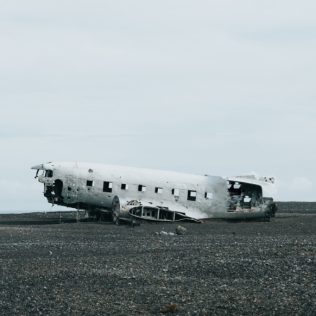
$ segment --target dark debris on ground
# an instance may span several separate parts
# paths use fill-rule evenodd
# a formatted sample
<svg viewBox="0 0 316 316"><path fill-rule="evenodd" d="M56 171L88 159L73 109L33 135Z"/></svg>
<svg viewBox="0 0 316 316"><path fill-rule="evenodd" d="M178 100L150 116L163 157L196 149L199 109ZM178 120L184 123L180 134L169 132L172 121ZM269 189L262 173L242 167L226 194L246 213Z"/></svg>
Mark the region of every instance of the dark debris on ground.
<svg viewBox="0 0 316 316"><path fill-rule="evenodd" d="M175 234L178 224L145 224L135 227L98 223L68 223L45 225L19 224L18 217L15 225L0 224L0 315L190 315L316 315L316 214L303 214L296 216L278 216L269 222L242 222L208 221L202 224L182 223L186 234ZM161 230L173 234L160 234Z"/></svg>

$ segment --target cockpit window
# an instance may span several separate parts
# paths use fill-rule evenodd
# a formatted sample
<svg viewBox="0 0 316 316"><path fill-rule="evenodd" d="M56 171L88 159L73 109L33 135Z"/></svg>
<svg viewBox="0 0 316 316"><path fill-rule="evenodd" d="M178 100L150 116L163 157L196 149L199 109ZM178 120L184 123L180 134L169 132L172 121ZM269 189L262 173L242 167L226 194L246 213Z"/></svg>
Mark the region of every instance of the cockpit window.
<svg viewBox="0 0 316 316"><path fill-rule="evenodd" d="M45 173L45 177L51 178L52 176L53 178L53 171L51 170L46 170Z"/></svg>

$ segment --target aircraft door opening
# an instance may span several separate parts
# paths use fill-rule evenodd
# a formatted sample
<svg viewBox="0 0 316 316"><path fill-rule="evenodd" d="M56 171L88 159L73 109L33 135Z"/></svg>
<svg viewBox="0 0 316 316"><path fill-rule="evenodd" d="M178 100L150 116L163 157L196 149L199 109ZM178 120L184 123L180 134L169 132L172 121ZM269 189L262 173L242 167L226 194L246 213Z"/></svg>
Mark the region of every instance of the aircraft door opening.
<svg viewBox="0 0 316 316"><path fill-rule="evenodd" d="M55 180L54 186L54 190L55 196L61 198L62 196L63 186L63 182L61 180L57 179L58 180Z"/></svg>
<svg viewBox="0 0 316 316"><path fill-rule="evenodd" d="M54 185L50 185L46 186L45 184L45 191L44 195L48 200L49 202L53 204L55 203L59 203L63 201L62 193L63 191L63 183L60 179L56 179L53 184Z"/></svg>

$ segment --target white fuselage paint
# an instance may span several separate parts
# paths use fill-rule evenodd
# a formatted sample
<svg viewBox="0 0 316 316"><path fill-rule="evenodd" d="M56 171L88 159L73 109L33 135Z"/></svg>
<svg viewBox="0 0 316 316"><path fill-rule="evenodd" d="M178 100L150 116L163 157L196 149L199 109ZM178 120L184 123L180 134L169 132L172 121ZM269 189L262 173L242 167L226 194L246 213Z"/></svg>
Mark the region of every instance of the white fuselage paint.
<svg viewBox="0 0 316 316"><path fill-rule="evenodd" d="M36 166L31 169L54 171L52 177L45 176L45 172L39 176L39 181L45 184L45 188L53 185L56 180L61 180L63 184L61 195L63 200L63 205L73 207L77 204L82 203L101 209L110 209L114 198L118 196L121 206L132 200L136 200L140 202L144 205L166 207L173 211L185 213L186 216L192 217L197 219L210 218L215 214L226 212L227 208L227 199L228 197L226 180L220 177L214 176L205 176L173 172L147 169L88 163L66 162L54 162ZM109 182L112 192L104 192L104 182ZM196 201L188 200L188 191L192 191L194 197L196 191ZM139 191L140 184L146 188L142 191ZM92 186L87 186L87 181L92 181ZM126 190L122 190L122 184L127 186ZM179 195L172 194L178 192Z"/></svg>

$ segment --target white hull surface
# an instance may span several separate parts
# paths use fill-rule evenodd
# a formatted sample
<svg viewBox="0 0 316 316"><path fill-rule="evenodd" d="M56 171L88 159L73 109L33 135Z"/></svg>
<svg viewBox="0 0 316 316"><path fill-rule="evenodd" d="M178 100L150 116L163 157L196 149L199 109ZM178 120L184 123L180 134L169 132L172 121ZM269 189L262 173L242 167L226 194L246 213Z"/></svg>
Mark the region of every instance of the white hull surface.
<svg viewBox="0 0 316 316"><path fill-rule="evenodd" d="M262 195L260 186L247 183L245 187L246 191L227 189L227 181L221 177L205 175L206 176L165 171L89 163L67 162L52 162L31 167L37 171L36 176L40 182L44 184L44 195L49 203L86 210L90 216L99 217L103 214L109 214L113 219L126 215L127 210L132 217L150 221L164 221L197 220L207 218L232 218L234 213L238 217L252 217L256 216L254 212L250 212L243 207L242 194L246 193L249 201L249 195L253 194L256 208L260 203ZM137 207L141 207L141 211L136 212Z"/></svg>

